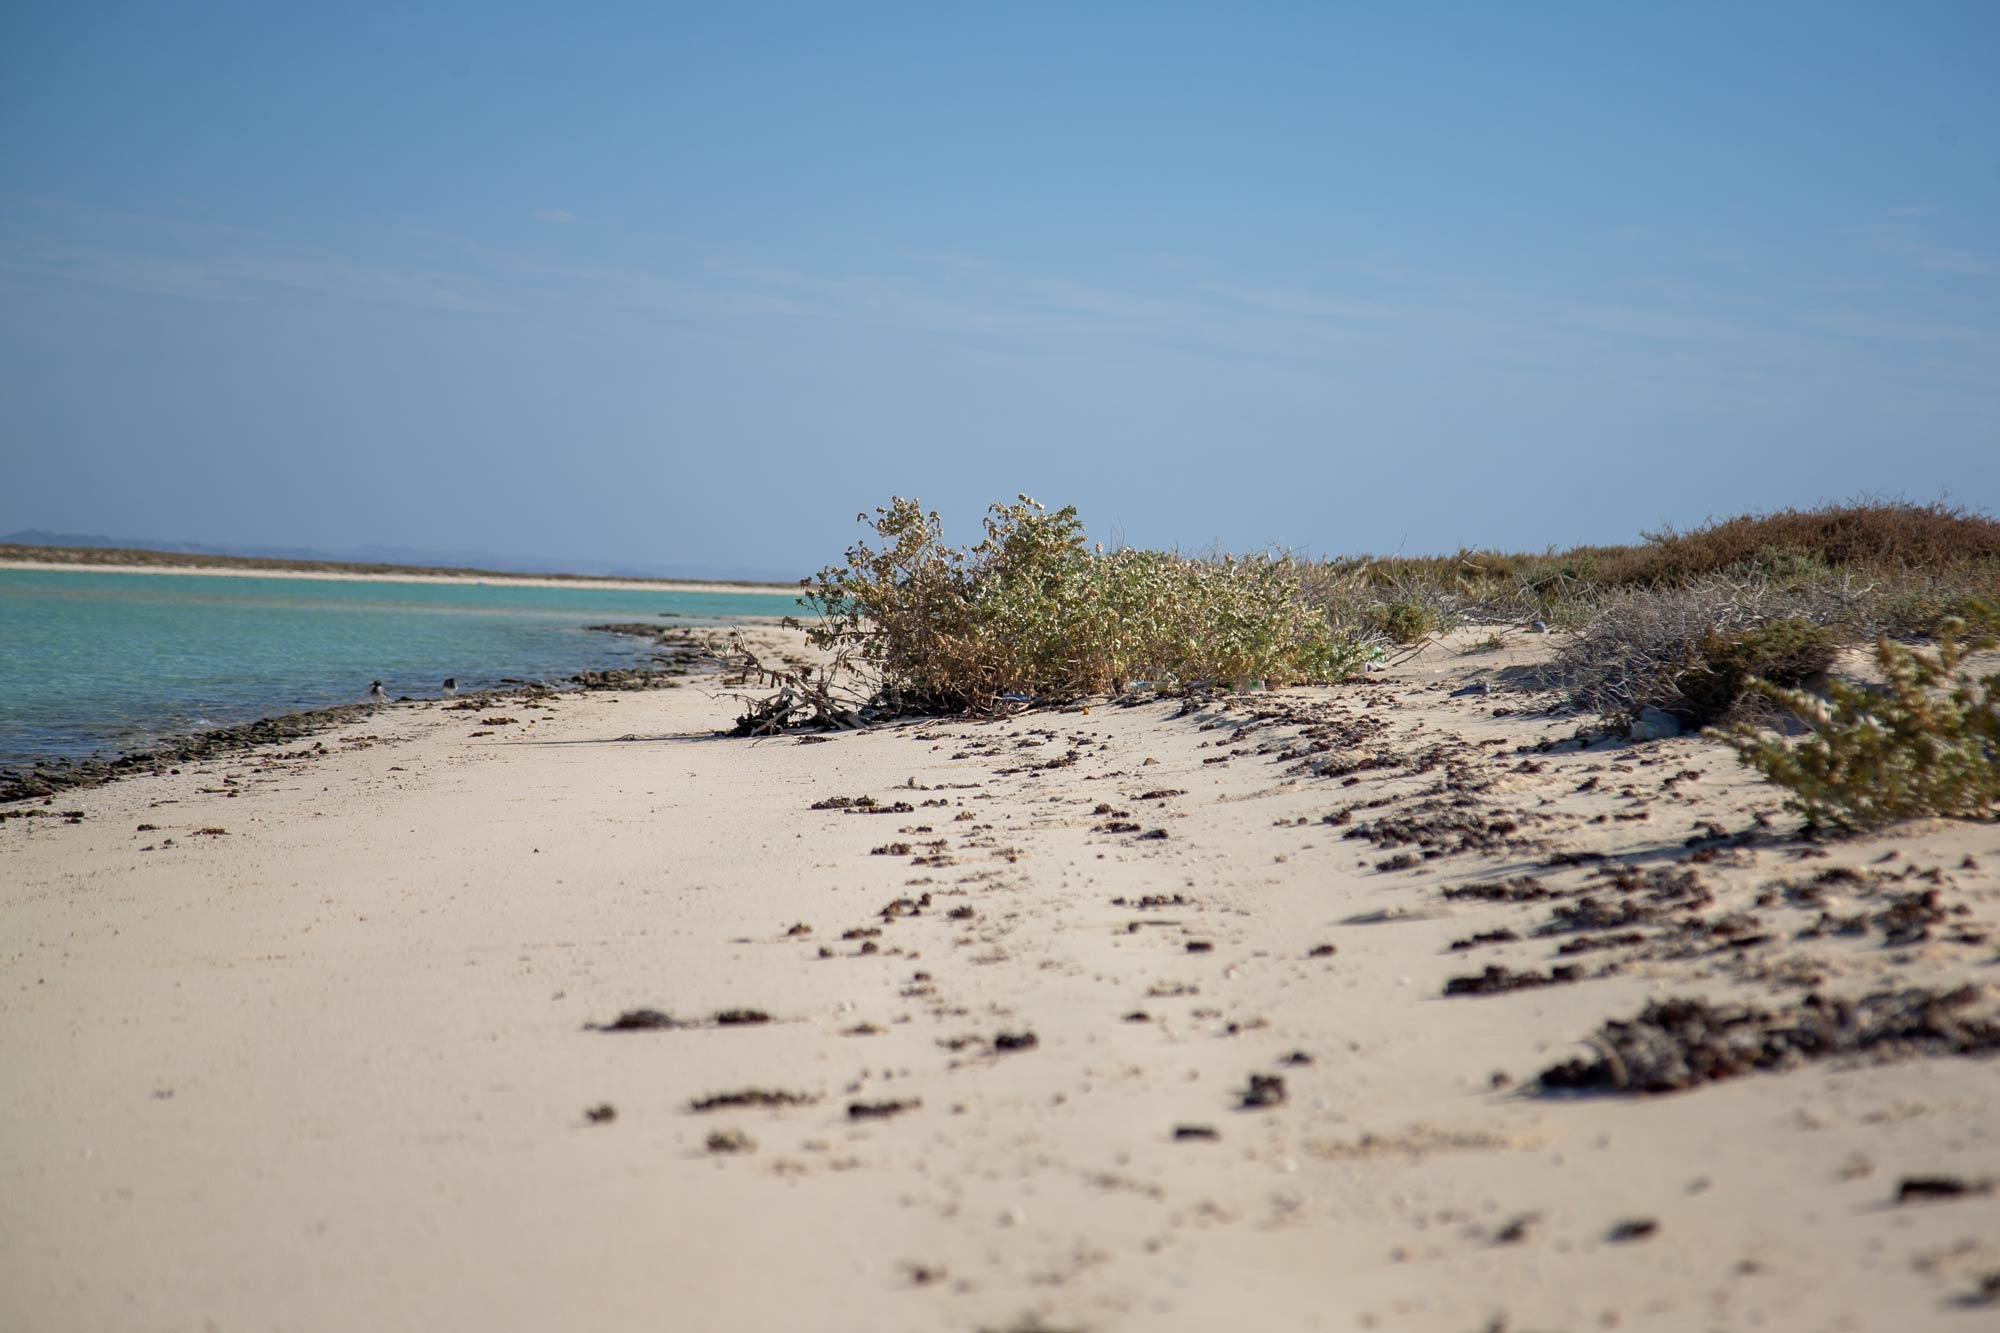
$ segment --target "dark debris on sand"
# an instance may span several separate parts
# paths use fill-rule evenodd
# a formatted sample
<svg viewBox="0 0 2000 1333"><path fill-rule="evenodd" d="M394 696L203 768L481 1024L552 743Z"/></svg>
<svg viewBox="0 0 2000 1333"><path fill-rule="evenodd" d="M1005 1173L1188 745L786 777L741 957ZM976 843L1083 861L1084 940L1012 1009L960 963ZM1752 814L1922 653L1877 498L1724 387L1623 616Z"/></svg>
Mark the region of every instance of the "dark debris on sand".
<svg viewBox="0 0 2000 1333"><path fill-rule="evenodd" d="M1993 1182L1985 1180L1969 1180L1954 1176L1914 1176L1901 1178L1895 1202L1900 1205L1916 1201L1940 1201L1982 1196L1992 1192Z"/></svg>
<svg viewBox="0 0 2000 1333"><path fill-rule="evenodd" d="M682 1021L658 1009L640 1008L623 1012L610 1024L587 1025L587 1030L603 1032L659 1031L699 1027L704 1025L699 1021ZM772 1021L769 1014L753 1008L735 1008L716 1012L708 1022L723 1027L766 1024Z"/></svg>
<svg viewBox="0 0 2000 1333"><path fill-rule="evenodd" d="M1542 937L1581 931L1609 930L1661 921L1674 912L1696 911L1713 903L1713 896L1696 871L1690 868L1665 866L1642 871L1620 866L1603 882L1571 903L1555 903L1548 920L1534 932Z"/></svg>
<svg viewBox="0 0 2000 1333"><path fill-rule="evenodd" d="M1444 888L1441 892L1446 901L1465 900L1514 903L1544 900L1557 895L1536 878L1531 876L1516 876L1503 881L1478 883Z"/></svg>
<svg viewBox="0 0 2000 1333"><path fill-rule="evenodd" d="M579 689L592 692L644 690L674 688L680 686L681 678L691 673L683 669L627 668L612 668L601 670L586 670L570 677L569 682Z"/></svg>
<svg viewBox="0 0 2000 1333"><path fill-rule="evenodd" d="M1283 1105L1287 1099L1286 1079L1278 1075L1252 1074L1249 1079L1247 1087L1240 1097L1239 1110L1266 1109Z"/></svg>
<svg viewBox="0 0 2000 1333"><path fill-rule="evenodd" d="M812 1095L781 1090L759 1089L745 1089L714 1094L690 1102L690 1110L700 1113L721 1109L758 1108L779 1108L809 1105L818 1100Z"/></svg>
<svg viewBox="0 0 2000 1333"><path fill-rule="evenodd" d="M591 1030L610 1032L668 1030L683 1026L669 1015L656 1009L643 1008L623 1012L612 1023L592 1026Z"/></svg>
<svg viewBox="0 0 2000 1333"><path fill-rule="evenodd" d="M85 759L44 762L25 773L15 770L0 771L0 803L50 796L62 790L96 787L129 775L164 772L168 767L231 756L275 743L296 740L371 716L378 706L369 702L294 713L203 732L112 760Z"/></svg>
<svg viewBox="0 0 2000 1333"><path fill-rule="evenodd" d="M1520 936L1511 929L1502 928L1478 933L1451 941L1448 946L1449 951L1465 951L1488 945L1515 942L1519 942Z"/></svg>
<svg viewBox="0 0 2000 1333"><path fill-rule="evenodd" d="M900 800L885 804L869 794L856 797L836 796L813 802L809 809L816 811L840 810L850 814L892 814L913 813L916 808L906 801Z"/></svg>
<svg viewBox="0 0 2000 1333"><path fill-rule="evenodd" d="M1609 1021L1587 1040L1596 1052L1591 1059L1575 1058L1545 1069L1538 1077L1543 1090L1643 1093L1675 1092L1757 1071L1784 1069L1812 1061L1857 1054L1883 1060L1928 1056L1989 1054L2000 1050L2000 1021L1991 1012L1971 1012L1985 994L1981 985L1968 984L1944 991L1922 988L1882 991L1851 1000L1811 992L1786 1009L1772 1010L1679 997L1649 1003L1635 1019Z"/></svg>
<svg viewBox="0 0 2000 1333"><path fill-rule="evenodd" d="M1506 994L1513 991L1577 982L1583 978L1582 967L1575 965L1558 965L1545 974L1531 971L1514 971L1500 965L1489 965L1481 974L1449 978L1443 992L1446 996Z"/></svg>
<svg viewBox="0 0 2000 1333"><path fill-rule="evenodd" d="M1492 812L1470 797L1462 794L1452 798L1425 801L1400 814L1387 816L1350 827L1342 836L1348 839L1365 839L1379 849L1406 847L1417 849L1389 859L1401 863L1397 869L1416 864L1420 860L1471 852L1498 853L1520 844L1521 824L1518 816Z"/></svg>

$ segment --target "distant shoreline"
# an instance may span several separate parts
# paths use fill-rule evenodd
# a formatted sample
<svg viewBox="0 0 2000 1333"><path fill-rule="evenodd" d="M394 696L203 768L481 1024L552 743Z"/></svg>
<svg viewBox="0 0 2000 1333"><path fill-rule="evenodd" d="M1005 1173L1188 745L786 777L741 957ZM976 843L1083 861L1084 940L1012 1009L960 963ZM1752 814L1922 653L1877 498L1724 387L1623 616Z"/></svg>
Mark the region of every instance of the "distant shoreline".
<svg viewBox="0 0 2000 1333"><path fill-rule="evenodd" d="M298 561L107 548L71 548L0 544L0 569L54 570L245 577L281 577L347 581L422 583L482 583L498 586L541 587L587 586L614 589L675 592L713 592L794 595L797 584L726 580L652 579L553 573L517 573L461 568L323 561Z"/></svg>

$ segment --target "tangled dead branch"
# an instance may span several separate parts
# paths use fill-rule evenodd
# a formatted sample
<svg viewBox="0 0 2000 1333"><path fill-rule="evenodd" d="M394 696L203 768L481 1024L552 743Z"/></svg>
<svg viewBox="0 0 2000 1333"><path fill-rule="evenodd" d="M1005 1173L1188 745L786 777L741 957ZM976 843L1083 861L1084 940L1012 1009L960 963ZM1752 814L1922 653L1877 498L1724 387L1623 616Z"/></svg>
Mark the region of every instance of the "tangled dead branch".
<svg viewBox="0 0 2000 1333"><path fill-rule="evenodd" d="M862 726L880 711L870 706L874 691L858 687L859 675L843 654L818 664L773 665L758 656L739 631L732 631L725 642L707 653L707 663L718 672L725 693L744 702L745 708L729 734L737 736L768 736L792 729L845 730Z"/></svg>

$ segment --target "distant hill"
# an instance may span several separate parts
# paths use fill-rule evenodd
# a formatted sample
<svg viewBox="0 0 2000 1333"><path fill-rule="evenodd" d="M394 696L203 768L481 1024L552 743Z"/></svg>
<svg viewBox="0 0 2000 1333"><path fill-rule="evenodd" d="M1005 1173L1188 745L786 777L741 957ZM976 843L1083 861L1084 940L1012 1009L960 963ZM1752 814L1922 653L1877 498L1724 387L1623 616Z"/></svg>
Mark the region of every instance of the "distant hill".
<svg viewBox="0 0 2000 1333"><path fill-rule="evenodd" d="M0 547L98 553L79 563L115 563L114 558L172 557L143 563L197 563L189 557L325 568L367 567L398 572L436 572L597 577L737 583L796 583L797 575L749 567L696 565L653 566L601 561L554 562L544 559L484 552L444 551L374 544L330 551L311 548L191 543L24 530L0 537ZM6 553L23 559L20 550Z"/></svg>

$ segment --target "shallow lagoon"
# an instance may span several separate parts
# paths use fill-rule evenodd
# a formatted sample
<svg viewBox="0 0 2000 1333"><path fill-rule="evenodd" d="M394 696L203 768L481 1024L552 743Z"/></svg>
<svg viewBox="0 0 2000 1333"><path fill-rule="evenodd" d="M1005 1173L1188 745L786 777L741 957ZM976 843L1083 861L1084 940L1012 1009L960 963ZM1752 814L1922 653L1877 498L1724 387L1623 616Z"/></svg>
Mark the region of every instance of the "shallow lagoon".
<svg viewBox="0 0 2000 1333"><path fill-rule="evenodd" d="M35 758L117 754L166 736L287 712L365 700L371 680L381 679L391 695L436 696L446 676L470 690L511 680L560 679L582 669L645 664L652 650L643 639L588 631L585 626L607 622L708 623L732 617L786 615L798 609L789 595L735 591L689 592L579 585L558 587L74 570L0 569L0 767L17 767Z"/></svg>

